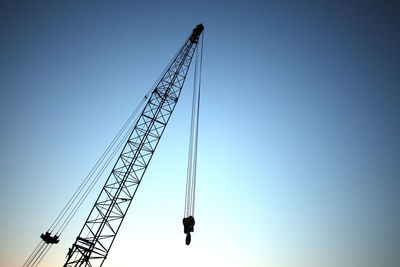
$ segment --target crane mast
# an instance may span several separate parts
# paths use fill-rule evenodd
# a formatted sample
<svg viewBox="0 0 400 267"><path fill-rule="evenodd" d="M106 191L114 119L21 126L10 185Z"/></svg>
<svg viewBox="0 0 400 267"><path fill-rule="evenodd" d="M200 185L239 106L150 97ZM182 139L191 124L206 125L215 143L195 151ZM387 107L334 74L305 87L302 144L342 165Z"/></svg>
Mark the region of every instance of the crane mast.
<svg viewBox="0 0 400 267"><path fill-rule="evenodd" d="M101 266L106 258L109 252L142 179L161 137L179 98L182 88L201 34L204 28L200 23L193 31L175 57L152 92L129 137L94 205L83 227L67 255L67 260L64 266Z"/></svg>

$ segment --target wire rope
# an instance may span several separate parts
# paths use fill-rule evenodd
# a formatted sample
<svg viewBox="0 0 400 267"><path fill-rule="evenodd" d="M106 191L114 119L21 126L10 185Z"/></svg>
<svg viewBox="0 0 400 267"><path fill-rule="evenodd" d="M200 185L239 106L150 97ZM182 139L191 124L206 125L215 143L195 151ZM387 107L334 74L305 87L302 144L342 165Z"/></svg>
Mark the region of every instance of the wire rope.
<svg viewBox="0 0 400 267"><path fill-rule="evenodd" d="M204 37L203 32L201 39L201 49L196 51L196 59L194 75L193 95L192 104L190 131L189 145L188 162L187 173L186 190L185 199L184 218L188 218L190 216L194 216L195 195L196 185L197 159L198 136L199 120L200 97L201 77L202 61L203 47Z"/></svg>
<svg viewBox="0 0 400 267"><path fill-rule="evenodd" d="M196 53L196 59L194 75L193 95L192 104L191 121L190 128L189 149L188 157L187 178L186 188L185 205L185 212L184 216L187 217L190 215L190 202L191 196L192 178L191 180L192 174L192 170L193 148L193 134L195 114L196 93L197 73L197 65L198 53Z"/></svg>
<svg viewBox="0 0 400 267"><path fill-rule="evenodd" d="M43 241L39 248L34 254L32 258L26 263L26 266L28 266L33 262L34 262L38 254L42 251L43 247L46 243L44 242Z"/></svg>
<svg viewBox="0 0 400 267"><path fill-rule="evenodd" d="M45 256L49 251L52 246L52 244L50 244L46 249L44 253L39 259L35 266L36 267L37 267L44 258Z"/></svg>
<svg viewBox="0 0 400 267"><path fill-rule="evenodd" d="M118 145L114 150L107 160L105 165L102 168L96 177L92 182L75 206L68 218L60 229L60 234L64 231L67 226L81 206L86 198L97 182L106 169L109 164L119 150L125 142L124 142L127 138L130 133L131 130L133 130L135 124L133 124L130 128L125 134L125 135L120 141Z"/></svg>
<svg viewBox="0 0 400 267"><path fill-rule="evenodd" d="M137 107L132 113L128 119L124 124L112 141L108 146L87 176L78 188L70 199L67 204L57 218L50 228L50 232L54 231L57 226L68 212L68 211L87 185L97 170L109 153L110 151L123 133L128 125L129 125L148 96L146 93L145 99L144 97Z"/></svg>
<svg viewBox="0 0 400 267"><path fill-rule="evenodd" d="M29 262L33 255L38 249L42 242L42 240L40 240L38 244L30 255L27 259L22 266L26 266L28 262Z"/></svg>
<svg viewBox="0 0 400 267"><path fill-rule="evenodd" d="M31 264L32 267L36 266L37 263L38 265L38 261L42 256L49 246L51 246L50 244L46 244L45 242L45 246L42 248L40 252L35 259Z"/></svg>
<svg viewBox="0 0 400 267"><path fill-rule="evenodd" d="M194 215L195 205L196 184L197 174L197 157L198 141L199 121L200 104L201 86L202 65L203 55L204 34L203 32L202 37L201 45L200 60L199 78L198 83L199 83L198 88L197 106L196 131L195 136L194 155L193 176L194 185L193 186L193 192L192 211L192 215Z"/></svg>

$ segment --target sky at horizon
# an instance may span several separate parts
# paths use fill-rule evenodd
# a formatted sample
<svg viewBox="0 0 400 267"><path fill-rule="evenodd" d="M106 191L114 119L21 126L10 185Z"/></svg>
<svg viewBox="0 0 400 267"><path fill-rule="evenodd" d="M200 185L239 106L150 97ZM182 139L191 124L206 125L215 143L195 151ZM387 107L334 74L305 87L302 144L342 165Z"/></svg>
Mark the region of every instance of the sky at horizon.
<svg viewBox="0 0 400 267"><path fill-rule="evenodd" d="M0 6L0 122L1 126L0 151L0 200L1 222L0 267L21 266L39 240L40 233L44 232L94 164L118 130L157 78L193 28L200 23L205 25L199 141L196 223L191 245L186 248L181 221L183 214L193 75L191 67L180 99L104 266L270 266L277 267L300 266L329 266L400 267L400 194L400 104L400 33L399 4L394 1L311 1L306 4L291 1L132 1L106 2L1 1ZM77 235L104 181L97 185L64 234L40 266L59 266L64 263L66 253Z"/></svg>

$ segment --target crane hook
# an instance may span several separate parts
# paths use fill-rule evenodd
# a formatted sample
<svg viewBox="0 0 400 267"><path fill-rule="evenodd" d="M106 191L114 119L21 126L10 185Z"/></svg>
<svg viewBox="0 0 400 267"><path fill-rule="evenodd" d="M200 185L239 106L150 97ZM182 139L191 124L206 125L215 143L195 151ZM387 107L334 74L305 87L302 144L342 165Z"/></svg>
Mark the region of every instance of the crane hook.
<svg viewBox="0 0 400 267"><path fill-rule="evenodd" d="M186 235L186 245L189 245L191 241L191 236L190 232L193 232L194 230L195 220L193 216L190 216L186 218L183 218L182 223L183 221L184 228L184 232Z"/></svg>
<svg viewBox="0 0 400 267"><path fill-rule="evenodd" d="M185 243L186 241L186 245L189 245L191 241L191 234L189 233L187 233Z"/></svg>

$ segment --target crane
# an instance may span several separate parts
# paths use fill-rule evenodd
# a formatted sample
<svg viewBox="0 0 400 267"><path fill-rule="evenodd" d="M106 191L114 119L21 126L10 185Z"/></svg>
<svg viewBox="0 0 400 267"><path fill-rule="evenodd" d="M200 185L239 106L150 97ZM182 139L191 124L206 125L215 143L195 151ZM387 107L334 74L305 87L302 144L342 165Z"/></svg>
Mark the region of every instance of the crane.
<svg viewBox="0 0 400 267"><path fill-rule="evenodd" d="M177 103L201 35L204 29L204 25L200 24L195 27L178 52L171 61L167 68L161 75L152 90L145 98L145 105L137 119L122 149L82 228L68 252L64 267L75 266L102 266L109 252L151 160ZM193 232L194 220L194 208L195 172L196 164L192 158L196 156L197 148L190 147L188 167L188 178L186 190L185 210L183 222L187 246L190 242L190 232ZM60 235L70 221L71 215L61 226L62 230L53 235L51 231L52 225L46 233L41 235L41 242L25 263L24 266L37 266L47 252L50 246L59 242ZM192 118L190 144L197 146L197 133L193 133L198 125L198 106L197 109L197 126L194 122L196 118L195 114L196 110L192 106ZM199 93L197 99L194 92L193 104L199 101ZM64 216L67 211L63 210L56 221ZM199 80L195 75L195 83ZM79 208L81 199L76 206ZM72 216L75 214L76 210L72 212Z"/></svg>
<svg viewBox="0 0 400 267"><path fill-rule="evenodd" d="M154 89L122 151L110 174L76 240L68 254L68 258L64 266L101 266L108 254L135 195L145 172L174 109L178 100L200 36L205 27L200 23L193 31L162 77L155 89Z"/></svg>

